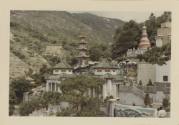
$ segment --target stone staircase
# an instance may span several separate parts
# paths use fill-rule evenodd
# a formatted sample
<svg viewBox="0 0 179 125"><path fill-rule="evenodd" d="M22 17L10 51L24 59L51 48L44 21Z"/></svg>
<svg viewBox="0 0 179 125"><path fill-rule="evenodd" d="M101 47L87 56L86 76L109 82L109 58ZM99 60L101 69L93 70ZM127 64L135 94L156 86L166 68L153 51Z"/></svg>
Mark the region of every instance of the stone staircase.
<svg viewBox="0 0 179 125"><path fill-rule="evenodd" d="M144 91L143 91L135 86L120 86L119 88L119 92L129 92L135 94L135 95L140 97L143 98L145 97L145 95Z"/></svg>

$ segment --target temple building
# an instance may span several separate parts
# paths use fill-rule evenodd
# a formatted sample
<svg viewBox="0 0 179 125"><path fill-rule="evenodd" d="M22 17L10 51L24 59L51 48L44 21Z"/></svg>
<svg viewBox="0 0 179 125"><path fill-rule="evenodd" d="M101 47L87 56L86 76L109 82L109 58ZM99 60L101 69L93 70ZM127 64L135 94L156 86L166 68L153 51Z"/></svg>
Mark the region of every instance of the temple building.
<svg viewBox="0 0 179 125"><path fill-rule="evenodd" d="M120 73L119 68L117 65L113 65L106 60L102 60L101 62L94 66L93 67L93 71L95 75L106 75L107 74L116 75Z"/></svg>
<svg viewBox="0 0 179 125"><path fill-rule="evenodd" d="M60 86L61 81L68 77L72 76L73 74L73 68L65 62L62 62L58 64L52 68L52 75L47 76L46 81L46 91L49 92L49 91L54 92L61 92L60 88L59 84Z"/></svg>
<svg viewBox="0 0 179 125"><path fill-rule="evenodd" d="M93 72L95 76L105 79L105 84L104 82L103 86L102 95L104 100L106 97L110 97L111 96L115 98L117 98L119 94L118 89L117 89L119 85L123 83L123 76L122 78L120 67L117 65L115 65L110 62L106 60L102 60L100 63L95 66L91 67L93 68Z"/></svg>
<svg viewBox="0 0 179 125"><path fill-rule="evenodd" d="M156 46L159 47L160 47L169 43L171 43L171 22L167 21L169 22L165 22L161 24L161 26L157 31L156 42Z"/></svg>
<svg viewBox="0 0 179 125"><path fill-rule="evenodd" d="M170 60L169 60L165 63L167 64L160 65L156 64L152 64L142 61L144 62L138 62L137 69L137 82L142 81L142 82L144 85L148 84L149 79L150 80L154 83L154 82L163 83L170 83ZM161 24L161 29L160 27L157 31L156 43L156 47L161 47L167 44L171 44L171 22L166 22Z"/></svg>

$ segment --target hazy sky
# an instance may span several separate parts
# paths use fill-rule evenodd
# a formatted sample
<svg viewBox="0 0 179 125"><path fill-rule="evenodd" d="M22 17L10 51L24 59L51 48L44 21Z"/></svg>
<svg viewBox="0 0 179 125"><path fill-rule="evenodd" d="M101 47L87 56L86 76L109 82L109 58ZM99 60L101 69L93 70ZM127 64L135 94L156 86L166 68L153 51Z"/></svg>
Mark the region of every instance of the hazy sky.
<svg viewBox="0 0 179 125"><path fill-rule="evenodd" d="M131 19L136 21L137 22L142 22L148 19L148 18L152 12L149 12L145 11L147 12L139 11L141 12L137 11L136 12L134 11L127 11L129 12L125 11L113 11L115 12L109 11L98 11L100 12L96 11L92 12L92 11L88 13L96 14L96 15L105 17L114 18L123 19L121 20L127 21L131 20ZM155 11L153 12L155 16L159 16L164 12L162 11Z"/></svg>

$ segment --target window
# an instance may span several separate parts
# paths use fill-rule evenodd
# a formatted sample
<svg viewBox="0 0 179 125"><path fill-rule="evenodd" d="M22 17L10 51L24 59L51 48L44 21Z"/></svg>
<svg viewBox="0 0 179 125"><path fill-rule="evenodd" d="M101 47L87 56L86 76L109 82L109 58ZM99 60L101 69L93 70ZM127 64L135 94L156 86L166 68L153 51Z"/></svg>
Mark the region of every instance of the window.
<svg viewBox="0 0 179 125"><path fill-rule="evenodd" d="M66 70L64 69L62 69L61 72L66 72Z"/></svg>
<svg viewBox="0 0 179 125"><path fill-rule="evenodd" d="M105 72L110 72L110 69L105 69Z"/></svg>
<svg viewBox="0 0 179 125"><path fill-rule="evenodd" d="M168 76L163 76L163 81L168 81Z"/></svg>
<svg viewBox="0 0 179 125"><path fill-rule="evenodd" d="M101 69L97 69L97 72L102 72L102 70Z"/></svg>

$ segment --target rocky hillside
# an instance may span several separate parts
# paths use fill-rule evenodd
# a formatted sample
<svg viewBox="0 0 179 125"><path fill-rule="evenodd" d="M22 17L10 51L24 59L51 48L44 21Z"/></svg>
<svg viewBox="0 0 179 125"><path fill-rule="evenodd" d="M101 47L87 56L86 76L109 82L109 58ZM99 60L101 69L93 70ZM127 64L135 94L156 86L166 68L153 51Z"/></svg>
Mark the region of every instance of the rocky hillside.
<svg viewBox="0 0 179 125"><path fill-rule="evenodd" d="M50 66L49 61L44 58L43 53L47 45L61 45L64 47L64 51L62 55L64 56L64 53L68 54L73 54L74 49L77 45L78 40L79 41L78 37L81 33L85 34L88 38L87 39L89 43L89 47L97 43L100 43L109 45L113 40L113 36L116 28L120 27L125 23L122 21L117 19L113 19L101 17L87 13L72 13L61 11L11 11L10 18L10 32L11 30L10 47L11 57L11 63L13 64L14 60L18 58L19 61L16 61L16 63L21 62L19 65L23 62L26 68L32 68L33 70L37 70L44 64ZM15 65L10 65L10 74L15 70L17 70ZM73 53L69 53L69 51Z"/></svg>

